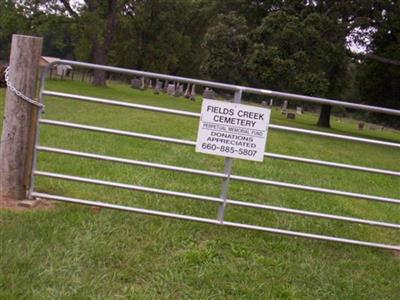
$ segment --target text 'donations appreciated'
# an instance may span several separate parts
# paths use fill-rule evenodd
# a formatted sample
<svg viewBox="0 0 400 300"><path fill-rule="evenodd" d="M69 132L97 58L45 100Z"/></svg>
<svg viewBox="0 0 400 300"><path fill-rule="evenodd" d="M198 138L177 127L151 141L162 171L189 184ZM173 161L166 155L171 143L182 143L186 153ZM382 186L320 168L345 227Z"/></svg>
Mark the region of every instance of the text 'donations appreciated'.
<svg viewBox="0 0 400 300"><path fill-rule="evenodd" d="M267 137L267 131L271 113L270 109L246 105L207 99L203 99L201 115L196 145L196 152L204 153L234 158L257 161L263 161L265 148Z"/></svg>

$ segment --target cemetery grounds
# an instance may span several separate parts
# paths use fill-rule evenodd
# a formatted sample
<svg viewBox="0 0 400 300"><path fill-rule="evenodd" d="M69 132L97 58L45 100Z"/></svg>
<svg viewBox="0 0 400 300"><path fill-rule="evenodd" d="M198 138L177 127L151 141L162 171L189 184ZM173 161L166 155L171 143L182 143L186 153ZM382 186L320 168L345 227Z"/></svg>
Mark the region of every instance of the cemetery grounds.
<svg viewBox="0 0 400 300"><path fill-rule="evenodd" d="M91 209L83 206L56 203L36 209L0 209L0 299L316 299L400 299L400 258L398 253L355 246L293 238L270 234L108 210ZM194 153L195 148L42 125L40 144L49 146L219 172L223 170L224 158ZM191 140L195 140L198 126L198 119L51 98L47 98L45 118ZM38 166L40 170L219 197L221 179L216 179L40 152ZM390 197L400 197L400 178L324 167L266 158L263 163L235 160L233 170L235 174ZM228 198L300 209L400 223L400 207L371 201L243 183L232 181ZM266 151L400 171L399 149L270 130ZM37 178L37 190L49 193L206 217L215 218L219 206L215 204L43 178ZM231 221L394 244L400 244L400 234L397 230L227 206L226 219ZM201 103L200 98L195 101L133 90L129 86L115 83L103 88L96 88L82 82L52 80L48 84L48 89L64 92L88 95L156 106L199 112ZM400 142L400 132L392 130L357 130L357 121L332 117L332 132ZM271 123L315 129L317 116L311 113L297 116L295 120L288 120L274 108ZM4 89L0 89L0 113L3 114Z"/></svg>

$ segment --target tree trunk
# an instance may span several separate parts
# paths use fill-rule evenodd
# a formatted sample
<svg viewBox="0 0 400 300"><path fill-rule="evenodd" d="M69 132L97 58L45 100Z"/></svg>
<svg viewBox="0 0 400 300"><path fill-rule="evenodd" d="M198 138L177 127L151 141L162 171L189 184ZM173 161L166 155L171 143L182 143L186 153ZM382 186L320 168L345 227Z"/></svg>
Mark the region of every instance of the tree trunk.
<svg viewBox="0 0 400 300"><path fill-rule="evenodd" d="M107 63L107 56L106 51L103 46L98 43L99 42L94 42L93 49L94 59L94 63L97 64L102 65L106 65ZM106 83L106 72L103 70L94 69L92 84L95 86L104 86Z"/></svg>
<svg viewBox="0 0 400 300"><path fill-rule="evenodd" d="M317 125L317 126L326 128L330 128L330 122L331 108L333 108L329 105L322 105L319 118Z"/></svg>

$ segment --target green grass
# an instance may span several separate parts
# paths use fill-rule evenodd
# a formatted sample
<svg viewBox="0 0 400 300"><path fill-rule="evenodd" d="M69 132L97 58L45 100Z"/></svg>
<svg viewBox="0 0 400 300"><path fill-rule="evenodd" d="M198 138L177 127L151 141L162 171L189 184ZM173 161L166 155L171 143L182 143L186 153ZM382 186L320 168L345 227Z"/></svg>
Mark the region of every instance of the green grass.
<svg viewBox="0 0 400 300"><path fill-rule="evenodd" d="M286 237L269 234L107 210L95 215L89 208L75 205L58 204L55 209L38 211L0 211L1 256L0 261L0 299L282 299L400 299L400 260L388 251ZM40 144L50 146L221 172L224 164L223 158L194 153L195 148L42 125ZM41 170L213 196L219 196L221 180L191 175L50 154L40 153L38 166ZM196 137L198 120L188 118L50 98L46 100L46 118L192 140ZM277 160L266 159L262 164L236 160L233 167L235 174L397 198L400 194L400 178L302 164ZM400 223L400 210L398 206L363 200L236 182L231 182L229 198L254 202ZM398 149L271 130L268 139L267 151L400 171L400 153ZM218 206L210 203L48 179L38 177L37 191L212 218L216 217ZM400 231L233 207L229 206L226 215L226 220L400 245ZM196 112L200 111L200 101L192 102L182 98L153 95L150 91L140 92L123 85L95 88L79 82L51 81L47 86L51 90L97 96ZM400 133L393 130L358 132L355 121L333 119L333 132L400 142ZM273 110L272 123L315 129L316 115L304 114L292 122ZM0 90L0 107L3 107L4 90Z"/></svg>

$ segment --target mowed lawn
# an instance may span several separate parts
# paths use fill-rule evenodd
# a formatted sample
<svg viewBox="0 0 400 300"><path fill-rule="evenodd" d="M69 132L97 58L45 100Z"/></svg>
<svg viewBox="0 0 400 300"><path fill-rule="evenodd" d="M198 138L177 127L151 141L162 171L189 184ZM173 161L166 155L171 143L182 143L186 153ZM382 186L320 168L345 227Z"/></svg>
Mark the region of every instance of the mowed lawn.
<svg viewBox="0 0 400 300"><path fill-rule="evenodd" d="M103 209L98 213L84 206L58 203L50 210L0 211L0 299L281 299L400 299L400 258L390 251L288 237L271 234ZM41 125L41 145L219 172L223 172L224 158L199 154L190 147L52 126ZM46 153L39 153L38 170L218 197L221 185L220 179ZM190 118L137 110L86 103L63 99L47 98L44 118L118 129L190 140L196 140L198 120ZM234 174L396 198L400 198L400 178L271 159L265 159L263 163L234 160ZM390 222L400 224L400 206L323 194L231 181L229 199L239 200ZM271 130L268 138L267 151L278 153L400 171L400 149ZM212 218L217 216L218 204L37 177L36 190L40 192ZM400 231L363 225L228 206L225 218L230 221L400 245ZM183 98L153 95L151 91L136 91L125 85L113 84L103 88L94 88L83 82L52 81L47 84L48 89L197 112L200 112L201 100L193 102ZM357 130L357 122L332 117L333 132L400 142L400 133L387 129L383 131ZM316 116L308 113L289 121L274 109L272 123L315 129ZM4 105L4 88L0 92L0 113Z"/></svg>

